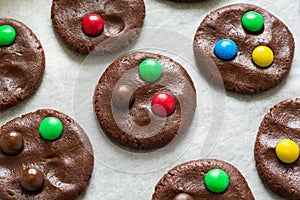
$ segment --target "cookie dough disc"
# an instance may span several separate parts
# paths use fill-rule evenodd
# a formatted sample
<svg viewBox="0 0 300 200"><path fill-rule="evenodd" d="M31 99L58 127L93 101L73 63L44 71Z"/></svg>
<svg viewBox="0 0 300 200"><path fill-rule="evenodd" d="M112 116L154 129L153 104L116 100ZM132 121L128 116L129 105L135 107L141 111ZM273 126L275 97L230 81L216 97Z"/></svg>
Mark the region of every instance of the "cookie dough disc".
<svg viewBox="0 0 300 200"><path fill-rule="evenodd" d="M40 199L65 200L70 200L75 199L86 190L90 178L92 173L94 160L92 147L88 138L83 129L72 119L68 116L57 111L48 110L38 110L32 113L27 114L12 120L0 128L0 137L7 133L13 132L17 132L21 134L23 139L23 148L19 154L13 155L7 155L1 148L0 155L0 198L7 200L22 200L29 199L33 200ZM49 141L42 139L39 132L39 128L41 121L48 117L53 117L57 118L62 122L63 128L62 134L57 140ZM40 190L33 192L23 189L20 183L21 172L27 168L33 168L40 171L43 175L44 179L44 184Z"/></svg>
<svg viewBox="0 0 300 200"><path fill-rule="evenodd" d="M226 89L232 91L242 93L253 94L265 91L278 85L287 75L291 66L294 54L294 40L292 35L287 26L273 15L267 11L254 5L246 4L236 4L223 7L209 13L201 23L194 37L194 52L196 60L201 71L209 81L215 82L219 80L220 74ZM214 53L214 47L217 42L223 39L228 39L232 40L236 43L238 50L237 55L231 60L223 60L217 57ZM269 67L263 68L256 66L252 60L252 53L255 48L262 45L270 47L274 55L274 61ZM264 25L261 31L254 33L247 31L243 26L241 21L242 17L248 11L255 11L262 15L264 21Z"/></svg>
<svg viewBox="0 0 300 200"><path fill-rule="evenodd" d="M165 174L155 187L155 191L152 197L152 200L173 200L174 197L179 194L187 194L191 196L195 200L219 200L217 199L228 200L236 199L245 200L255 200L248 185L245 179L239 171L235 167L228 163L223 161L212 159L202 159L188 162L177 166L172 169ZM214 193L209 191L206 187L204 182L204 178L207 173L212 169L220 169L226 172L229 178L230 183L228 187L224 192L220 193Z"/></svg>
<svg viewBox="0 0 300 200"><path fill-rule="evenodd" d="M295 101L291 100L286 100L274 106L264 118L259 128L256 140L254 152L257 169L261 177L265 184L278 194L286 198L296 200L300 199L300 161L299 157L294 163L289 164L281 162L277 157L275 150L276 147L279 142L284 139L288 139L292 140L300 146L300 99L296 99Z"/></svg>
<svg viewBox="0 0 300 200"><path fill-rule="evenodd" d="M114 52L119 50L131 44L138 36L141 30L145 16L145 6L143 0L87 0L83 1L81 0L53 0L52 7L51 16L54 28L63 41L71 48L80 53L87 54L94 50L94 53L98 54ZM87 36L82 29L82 19L89 14L99 14L104 20L104 29L101 34L94 36Z"/></svg>
<svg viewBox="0 0 300 200"><path fill-rule="evenodd" d="M5 25L9 25L13 27L16 31L16 39L11 45L7 46L0 46L0 110L8 108L22 101L34 93L37 89L42 79L45 67L45 58L43 49L40 42L31 30L27 26L20 22L12 19L0 18L0 26Z"/></svg>
<svg viewBox="0 0 300 200"><path fill-rule="evenodd" d="M194 85L188 74L180 64L165 56L157 54L142 52L132 53L116 60L108 67L101 77L96 87L94 95L94 109L98 120L103 131L112 139L128 147L139 149L152 149L162 147L169 143L177 134L186 131L193 118L196 105L196 95ZM166 92L170 94L174 97L176 105L175 110L169 117L161 117L154 114L151 108L151 102L154 96L160 92ZM150 58L158 60L162 67L162 75L159 80L153 83L149 83L141 79L139 75L139 65L145 60ZM112 93L116 87L121 85L129 86L134 92L134 100L133 105L129 108L119 108L112 100ZM129 96L127 94L129 103Z"/></svg>

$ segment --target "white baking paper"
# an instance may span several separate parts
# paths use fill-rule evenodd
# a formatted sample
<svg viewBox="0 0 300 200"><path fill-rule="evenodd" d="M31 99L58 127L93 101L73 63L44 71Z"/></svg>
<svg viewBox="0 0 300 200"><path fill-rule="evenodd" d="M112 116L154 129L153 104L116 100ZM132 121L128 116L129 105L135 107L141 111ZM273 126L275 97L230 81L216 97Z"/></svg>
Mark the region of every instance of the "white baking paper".
<svg viewBox="0 0 300 200"><path fill-rule="evenodd" d="M299 0L254 0L250 2L245 0L207 0L202 2L189 4L171 2L166 0L145 0L146 8L146 17L143 31L135 44L117 54L96 57L79 55L62 44L53 31L50 16L51 0L0 0L0 17L10 17L21 21L31 28L41 41L46 54L46 69L43 81L36 94L20 104L0 113L0 126L13 118L40 108L49 108L56 109L65 113L77 120L87 133L92 143L95 154L95 166L90 184L82 199L93 200L97 199L114 200L122 199L127 200L142 200L150 199L156 184L166 171L179 164L190 160L210 157L225 160L236 166L246 178L256 199L281 199L262 184L256 170L253 151L257 130L262 119L272 106L285 99L294 99L300 96L300 86L299 51L298 44L300 15ZM195 83L197 94L197 109L190 129L184 134L178 137L169 145L159 150L148 152L136 152L128 151L112 143L106 137L98 125L93 111L92 98L96 83L107 66L116 58L134 51L149 51L166 55L181 63L185 67ZM192 48L194 34L203 18L211 11L222 6L240 2L251 3L260 6L274 14L288 26L294 35L296 46L296 50L292 68L286 80L277 87L262 94L256 95L243 95L216 89L209 85L195 67Z"/></svg>

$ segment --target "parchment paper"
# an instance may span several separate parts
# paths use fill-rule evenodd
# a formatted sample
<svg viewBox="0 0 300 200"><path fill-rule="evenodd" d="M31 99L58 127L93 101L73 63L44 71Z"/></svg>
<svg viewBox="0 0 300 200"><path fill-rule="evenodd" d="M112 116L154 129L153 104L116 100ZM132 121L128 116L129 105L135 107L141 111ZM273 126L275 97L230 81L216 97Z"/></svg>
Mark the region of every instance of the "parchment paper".
<svg viewBox="0 0 300 200"><path fill-rule="evenodd" d="M40 108L49 108L56 109L65 113L76 119L85 130L90 138L95 152L95 166L91 181L86 193L82 198L87 200L98 199L113 200L120 199L133 200L150 199L156 184L167 171L178 164L191 160L207 157L220 159L230 162L240 170L247 180L256 199L281 199L262 184L256 170L253 151L257 130L262 119L272 106L285 99L294 99L300 96L300 87L299 50L298 45L300 13L298 0L254 0L250 2L245 0L208 0L200 3L186 4L172 2L165 0L145 0L146 8L146 16L144 28L138 41L133 45L121 52L109 56L95 57L85 56L77 54L62 44L53 31L50 16L51 0L0 0L0 17L10 17L21 21L31 28L41 41L46 55L46 69L43 81L36 94L20 104L0 113L0 126L13 118ZM93 114L92 99L94 87L105 68L116 58L124 54L141 50L164 54L173 58L184 66L194 81L197 91L197 107L195 116L191 126L187 133L176 138L174 142L162 149L150 152L134 152L125 150L110 142L105 136L97 124ZM286 80L276 88L259 95L244 95L216 90L205 81L195 66L192 51L192 42L196 30L202 20L208 12L222 6L239 2L251 3L260 6L274 14L288 26L294 35L296 46L296 50L292 68Z"/></svg>

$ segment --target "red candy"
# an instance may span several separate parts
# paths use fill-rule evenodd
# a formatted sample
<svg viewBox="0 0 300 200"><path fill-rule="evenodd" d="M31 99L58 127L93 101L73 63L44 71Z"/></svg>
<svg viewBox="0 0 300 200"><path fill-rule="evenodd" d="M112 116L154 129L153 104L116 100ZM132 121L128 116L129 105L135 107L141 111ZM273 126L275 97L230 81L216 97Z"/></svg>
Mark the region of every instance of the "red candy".
<svg viewBox="0 0 300 200"><path fill-rule="evenodd" d="M174 112L176 104L175 103L174 97L170 94L165 92L160 92L155 95L152 100L152 110L156 115L164 117L171 115Z"/></svg>
<svg viewBox="0 0 300 200"><path fill-rule="evenodd" d="M99 15L95 14L89 14L85 16L82 21L82 28L85 34L92 36L95 36L100 34L103 30L104 26L104 22L103 18Z"/></svg>

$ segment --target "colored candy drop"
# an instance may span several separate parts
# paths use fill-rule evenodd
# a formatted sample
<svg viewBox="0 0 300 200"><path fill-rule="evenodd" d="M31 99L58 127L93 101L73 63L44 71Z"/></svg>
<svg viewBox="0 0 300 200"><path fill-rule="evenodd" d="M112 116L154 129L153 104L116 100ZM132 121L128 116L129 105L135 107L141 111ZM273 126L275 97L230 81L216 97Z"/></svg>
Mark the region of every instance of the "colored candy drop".
<svg viewBox="0 0 300 200"><path fill-rule="evenodd" d="M194 200L194 198L188 194L184 193L181 193L177 195L172 199L175 200Z"/></svg>
<svg viewBox="0 0 300 200"><path fill-rule="evenodd" d="M39 130L41 137L47 140L51 140L49 141L55 140L61 136L63 128L62 122L57 118L53 117L50 117L46 118L40 123Z"/></svg>
<svg viewBox="0 0 300 200"><path fill-rule="evenodd" d="M174 112L176 105L174 98L171 94L164 92L160 92L155 95L152 100L152 110L155 114L159 116L164 117L171 115Z"/></svg>
<svg viewBox="0 0 300 200"><path fill-rule="evenodd" d="M16 37L16 32L14 28L12 26L8 25L1 25L0 28L0 46L7 46L11 45L14 41Z"/></svg>
<svg viewBox="0 0 300 200"><path fill-rule="evenodd" d="M245 29L250 32L257 32L261 30L263 28L264 24L264 20L262 16L262 15L254 11L248 11L250 12L246 12L242 17L242 24Z"/></svg>
<svg viewBox="0 0 300 200"><path fill-rule="evenodd" d="M157 60L153 59L146 59L140 64L139 71L140 76L144 81L149 82L151 82L149 83L157 81L161 76L162 74L162 67L160 63Z"/></svg>
<svg viewBox="0 0 300 200"><path fill-rule="evenodd" d="M273 63L274 59L274 55L272 50L269 47L265 46L257 46L252 53L252 58L254 63L258 66L264 68L269 66Z"/></svg>
<svg viewBox="0 0 300 200"><path fill-rule="evenodd" d="M283 162L286 163L292 163L296 161L299 157L299 148L297 144L293 141L288 139L282 139L277 145L275 150L276 152L277 157Z"/></svg>
<svg viewBox="0 0 300 200"><path fill-rule="evenodd" d="M134 96L134 92L132 88L126 85L118 85L113 89L112 96L112 100L115 106L119 107L120 108L128 108L132 106L134 102L135 97Z"/></svg>
<svg viewBox="0 0 300 200"><path fill-rule="evenodd" d="M0 141L0 147L3 152L10 155L15 155L19 153L20 153L23 148L23 138L22 134L16 131L10 131L12 132L7 132L2 135L1 134Z"/></svg>
<svg viewBox="0 0 300 200"><path fill-rule="evenodd" d="M237 54L238 50L237 46L235 42L229 39L222 39L217 42L214 47L214 52L217 57L223 60L232 60Z"/></svg>
<svg viewBox="0 0 300 200"><path fill-rule="evenodd" d="M26 168L22 173L20 177L20 183L23 188L29 191L33 191L31 192L37 191L42 188L44 181L44 177L43 173L39 170L32 168Z"/></svg>
<svg viewBox="0 0 300 200"><path fill-rule="evenodd" d="M100 34L103 30L104 26L104 22L103 18L99 15L95 14L89 14L85 16L82 21L82 28L85 34L91 36L96 36Z"/></svg>
<svg viewBox="0 0 300 200"><path fill-rule="evenodd" d="M221 193L225 191L228 188L229 184L229 178L226 172L220 169L213 169L209 171L208 172L204 179L205 186L206 186L208 190L214 193Z"/></svg>

